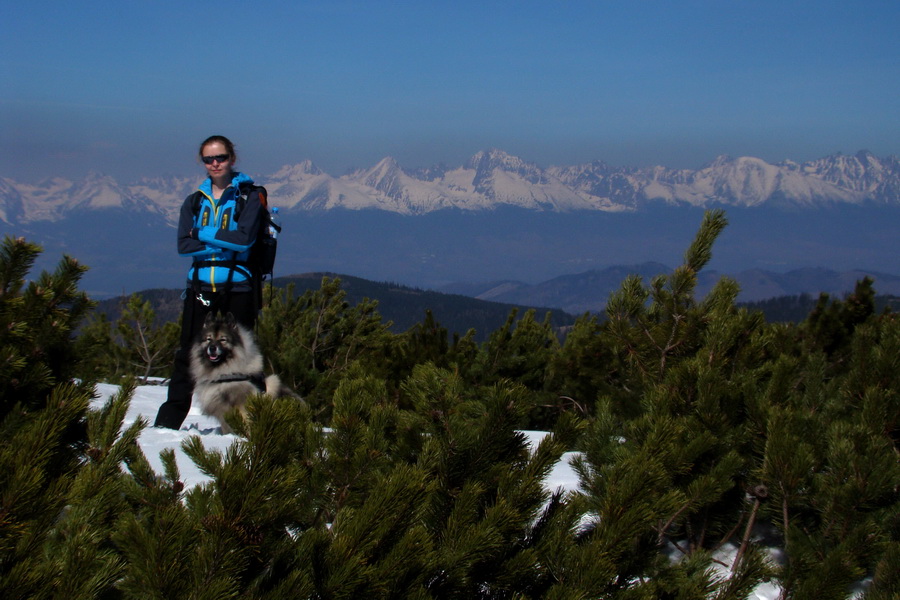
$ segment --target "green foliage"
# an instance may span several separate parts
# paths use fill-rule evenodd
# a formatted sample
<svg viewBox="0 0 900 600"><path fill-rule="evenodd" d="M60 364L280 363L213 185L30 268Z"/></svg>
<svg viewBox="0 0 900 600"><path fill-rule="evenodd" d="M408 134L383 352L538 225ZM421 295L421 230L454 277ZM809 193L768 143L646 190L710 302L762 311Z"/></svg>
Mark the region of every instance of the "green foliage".
<svg viewBox="0 0 900 600"><path fill-rule="evenodd" d="M0 396L2 403L0 418L6 417L11 411L40 409L46 401L48 390L55 385L81 375L79 367L79 357L75 355L69 339L92 304L85 294L77 290L77 285L86 268L70 257L64 257L53 274L44 272L26 285L25 279L40 252L40 248L19 238L6 237L0 247Z"/></svg>
<svg viewBox="0 0 900 600"><path fill-rule="evenodd" d="M103 313L92 312L87 317L83 325L79 328L77 337L73 341L73 348L75 355L80 357L81 363L79 372L81 377L91 381L119 380L121 376L119 365L119 348L113 336L113 326Z"/></svg>
<svg viewBox="0 0 900 600"><path fill-rule="evenodd" d="M553 436L545 439L531 455L521 434L515 428L529 408L528 392L521 386L501 382L472 396L458 375L426 366L418 368L403 389L412 400L415 415L425 416L425 442L417 458L436 484L426 503L425 526L435 547L428 588L431 597L539 597L554 584L552 574L544 565L559 551L558 543L572 522L555 517L561 508L559 498L551 499L541 484L561 455L574 442L579 426L572 418L562 419Z"/></svg>
<svg viewBox="0 0 900 600"><path fill-rule="evenodd" d="M560 410L571 410L585 417L594 412L594 405L598 396L607 396L614 391L608 384L617 377L613 366L613 356L601 335L602 326L597 316L587 313L580 317L566 333L565 342L551 358L547 371L546 388L557 391L557 405Z"/></svg>
<svg viewBox="0 0 900 600"><path fill-rule="evenodd" d="M76 287L85 268L66 256L53 273L43 273L26 285L25 278L41 249L22 240L7 238L0 252L0 318L4 319L0 329L2 405L0 416L0 595L4 598L41 598L46 597L97 598L111 590L122 569L122 561L109 542L120 513L130 509L121 465L140 454L135 441L144 423L138 422L124 432L120 431L131 389L128 383L99 413L89 413L91 383L74 381L83 366L71 337L91 303Z"/></svg>
<svg viewBox="0 0 900 600"><path fill-rule="evenodd" d="M295 597L442 598L540 597L555 581L544 565L563 549L573 514L561 519L562 503L545 492L542 481L577 434L578 424L570 419L532 453L513 425L528 408L520 385L497 385L483 400L469 395L456 375L430 366L421 366L403 386L418 410L398 410L383 381L369 376L345 378L336 391L332 425L326 433L304 405L288 399L273 401L259 396L250 402L250 421L234 423L242 438L224 452L205 450L198 436L185 442L185 451L213 480L188 492L180 503L174 467L165 477L136 486L138 513L123 516L113 537L120 550L122 576L116 587L128 596L165 597L174 590L188 597L241 596L268 598Z"/></svg>
<svg viewBox="0 0 900 600"><path fill-rule="evenodd" d="M278 373L286 383L301 393L320 415L330 414L330 399L341 378L358 362L377 368L375 360L386 345L389 337L388 329L376 311L377 303L368 300L351 307L344 299L346 294L340 287L340 280L323 277L321 288L295 297L292 285L279 293L267 294L272 300L262 313L257 325L259 343L272 371Z"/></svg>
<svg viewBox="0 0 900 600"><path fill-rule="evenodd" d="M83 360L82 372L89 374L96 379L118 382L122 377L138 377L143 384L151 377L166 377L171 368L173 355L179 343L180 327L177 322L159 322L151 301L138 294L134 294L121 301L117 311L118 317L114 323L110 322L106 313L91 314L85 325L81 327L74 346Z"/></svg>
<svg viewBox="0 0 900 600"><path fill-rule="evenodd" d="M897 510L896 412L892 321L886 317L872 325L871 282L863 281L847 302L821 306L801 328L769 327L758 314L736 308L737 286L724 278L702 302L694 298L695 274L708 261L710 244L725 223L722 213L709 213L682 265L668 278L659 276L646 288L638 278L628 278L607 305L608 321L602 325L585 317L577 324L560 357L576 361L585 354L605 358L609 370L578 378L584 405L591 402L590 392L597 392L596 408L578 465L586 506L594 517L584 545L591 556L603 556L607 576L593 581L593 594L638 593L636 586L623 590L620 581L640 578L649 597L657 585L673 576L672 566L658 561L663 544L703 564L706 554L728 540L741 546L731 584L743 589L768 573L750 539L755 525L768 522L781 529L788 559L780 573L787 597L844 597L852 583L876 571L884 543L896 543L897 532L885 510ZM709 582L701 569L689 572L676 568L680 589L701 595ZM887 348L880 347L880 334L886 334Z"/></svg>
<svg viewBox="0 0 900 600"><path fill-rule="evenodd" d="M122 361L126 369L139 376L145 383L150 376L166 374L171 367L171 360L179 341L180 329L177 323L169 322L159 326L155 326L155 313L149 300L145 300L136 294L131 294L124 306L120 317L116 323L116 330L120 343L118 347L122 357Z"/></svg>
<svg viewBox="0 0 900 600"><path fill-rule="evenodd" d="M844 598L850 585L867 574L874 574L873 589L896 589L896 579L879 566L890 560L899 533L897 487L900 480L900 465L897 460L898 391L897 368L899 324L894 316L875 317L870 311L863 321L851 311L837 310L847 319L836 321L848 337L843 348L833 345L834 336L822 336L820 350L806 359L785 361L794 377L781 384L781 377L772 381L779 384L769 406L766 445L760 476L770 492L768 517L782 532L788 559L782 575L790 597ZM822 325L821 313L810 315L815 324Z"/></svg>
<svg viewBox="0 0 900 600"><path fill-rule="evenodd" d="M454 335L451 343L447 329L437 322L432 312L427 310L423 321L415 325L405 332L395 336L385 348L382 361L387 367L387 376L394 389L410 375L416 366L423 364L431 364L438 367L457 370L461 367L466 368L473 364L479 352L477 344L473 341L474 331L470 330L464 338Z"/></svg>
<svg viewBox="0 0 900 600"><path fill-rule="evenodd" d="M809 338L807 342L815 348L823 350L837 368L847 360L847 351L855 328L866 321L875 312L875 293L872 280L867 277L856 283L855 291L843 301L830 301L830 297L826 294L821 295L815 307L803 325L803 329Z"/></svg>
<svg viewBox="0 0 900 600"><path fill-rule="evenodd" d="M357 304L371 298L378 298L379 312L390 325L391 332L400 334L420 324L423 315L430 311L451 332L458 332L461 336L474 329L475 340L479 343L486 341L491 331L501 326L515 305L477 299L457 294L442 293L405 286L394 282L376 282L347 275L337 275L325 273L311 273L300 275L276 278L274 282L275 288L282 288L292 284L296 286L295 293L300 294L319 289L323 275L331 279L340 278L342 288L347 294L345 298L350 304ZM554 322L558 327L570 324L575 318L561 310L536 308L541 312L548 310L552 313Z"/></svg>
<svg viewBox="0 0 900 600"><path fill-rule="evenodd" d="M324 278L318 291L270 293L257 332L270 369L303 394L307 402L254 396L247 420L229 418L240 439L225 450L208 450L197 435L182 445L210 482L185 490L171 450L162 454L163 474L154 473L136 443L144 422L121 426L134 385L129 379L101 410L89 411L90 388L71 379L102 368L96 352L112 339L110 323L100 320L70 337L89 304L73 287L82 269L69 259L32 289L23 282L37 248L8 239L0 257L3 412L0 430L0 593L1 597L146 598L567 598L745 598L767 577L780 584L785 598L846 598L864 581L863 597L880 600L900 594L900 318L875 312L873 282L864 280L841 302L824 297L799 325L767 324L760 312L738 307L736 283L724 277L705 298L696 298L697 278L726 222L724 212L708 212L680 268L648 282L630 276L609 300L606 318L585 314L566 330L563 342L549 320L512 311L505 324L478 343L474 332L452 337L431 313L404 333L392 334L368 299L351 307L337 280ZM122 314L134 324L119 331L144 353L142 374L156 361L152 310L133 297ZM553 465L574 455L581 489L566 494L545 489ZM553 431L531 448L522 428ZM726 544L736 555L730 566L716 562ZM777 563L768 557L767 543L784 549ZM64 335L44 327L48 318L67 329Z"/></svg>
<svg viewBox="0 0 900 600"><path fill-rule="evenodd" d="M490 383L505 379L512 379L533 390L542 389L546 366L559 347L559 340L551 325L550 314L546 315L544 321L539 323L536 319L534 310L528 310L520 320L515 320L518 311L514 309L510 314L505 325L491 334L483 349L481 359L476 366L476 376L482 383Z"/></svg>

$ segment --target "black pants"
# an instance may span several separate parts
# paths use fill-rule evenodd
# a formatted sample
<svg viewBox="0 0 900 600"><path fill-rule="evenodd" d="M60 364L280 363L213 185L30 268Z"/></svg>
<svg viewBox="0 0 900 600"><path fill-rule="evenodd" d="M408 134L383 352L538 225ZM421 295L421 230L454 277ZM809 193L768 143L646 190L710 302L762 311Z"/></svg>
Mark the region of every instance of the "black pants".
<svg viewBox="0 0 900 600"><path fill-rule="evenodd" d="M176 429L180 428L190 409L194 384L190 374L190 354L191 348L203 327L206 316L211 312L232 313L237 322L252 331L255 326L258 311L255 293L251 291L243 292L214 293L203 292L203 299L209 302L208 307L197 298L197 294L188 289L184 301L180 342L180 347L176 352L166 401L160 406L154 426Z"/></svg>

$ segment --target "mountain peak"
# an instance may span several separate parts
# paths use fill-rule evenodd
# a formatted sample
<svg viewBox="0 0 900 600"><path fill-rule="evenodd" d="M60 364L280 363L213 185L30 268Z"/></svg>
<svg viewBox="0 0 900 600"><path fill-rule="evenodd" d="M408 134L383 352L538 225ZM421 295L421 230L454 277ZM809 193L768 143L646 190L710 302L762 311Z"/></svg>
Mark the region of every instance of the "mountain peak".
<svg viewBox="0 0 900 600"><path fill-rule="evenodd" d="M466 168L473 169L477 171L489 171L495 169L500 169L510 171L520 171L524 169L537 168L533 163L529 163L516 156L510 154L504 151L495 148L484 151L481 151L472 156L466 164Z"/></svg>
<svg viewBox="0 0 900 600"><path fill-rule="evenodd" d="M712 169L729 165L735 162L736 159L730 155L726 154L723 154L718 156L712 161L703 166L703 169Z"/></svg>
<svg viewBox="0 0 900 600"><path fill-rule="evenodd" d="M81 182L85 185L118 185L116 181L113 177L97 171L89 170L85 175Z"/></svg>
<svg viewBox="0 0 900 600"><path fill-rule="evenodd" d="M311 160L308 159L294 165L285 165L273 175L273 178L286 180L302 178L311 175L322 175L323 171L316 166Z"/></svg>
<svg viewBox="0 0 900 600"><path fill-rule="evenodd" d="M379 161L372 170L373 171L388 172L396 169L400 169L399 163L396 160L396 159L390 156L386 156Z"/></svg>
<svg viewBox="0 0 900 600"><path fill-rule="evenodd" d="M401 180L405 178L405 174L397 162L393 157L388 156L383 158L374 166L366 170L361 170L351 174L348 178L392 198L402 198L404 194Z"/></svg>

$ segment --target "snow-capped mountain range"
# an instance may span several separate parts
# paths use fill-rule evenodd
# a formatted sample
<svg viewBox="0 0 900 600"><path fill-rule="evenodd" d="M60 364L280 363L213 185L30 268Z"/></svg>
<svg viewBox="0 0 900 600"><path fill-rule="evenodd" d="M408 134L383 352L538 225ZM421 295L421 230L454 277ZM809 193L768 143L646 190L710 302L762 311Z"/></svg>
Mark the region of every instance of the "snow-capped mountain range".
<svg viewBox="0 0 900 600"><path fill-rule="evenodd" d="M567 212L578 211L634 212L658 201L667 205L801 208L828 205L857 205L868 204L900 206L900 159L894 156L879 158L864 150L852 156L835 155L804 163L786 161L772 165L758 158L721 156L699 170L673 169L660 166L643 168L611 167L600 161L580 165L543 168L497 149L477 153L462 166L406 170L388 156L369 169L362 169L334 178L308 161L286 166L269 176L253 175L257 182L267 187L272 204L288 211L311 211L375 209L413 216L451 208L475 212L509 206L541 211ZM196 187L199 177L159 177L126 184L93 172L78 182L56 177L33 184L0 177L0 220L8 225L63 220L72 212L109 208L124 208L163 217L169 224L175 223L182 200Z"/></svg>

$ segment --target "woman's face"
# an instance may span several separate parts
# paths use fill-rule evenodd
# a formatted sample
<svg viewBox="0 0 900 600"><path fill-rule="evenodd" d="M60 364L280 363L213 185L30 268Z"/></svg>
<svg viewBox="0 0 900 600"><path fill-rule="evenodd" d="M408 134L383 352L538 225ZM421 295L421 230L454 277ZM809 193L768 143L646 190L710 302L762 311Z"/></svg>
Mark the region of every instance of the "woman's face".
<svg viewBox="0 0 900 600"><path fill-rule="evenodd" d="M220 142L212 142L203 147L201 159L211 179L218 180L231 173L234 162L233 157L229 154L224 145Z"/></svg>

